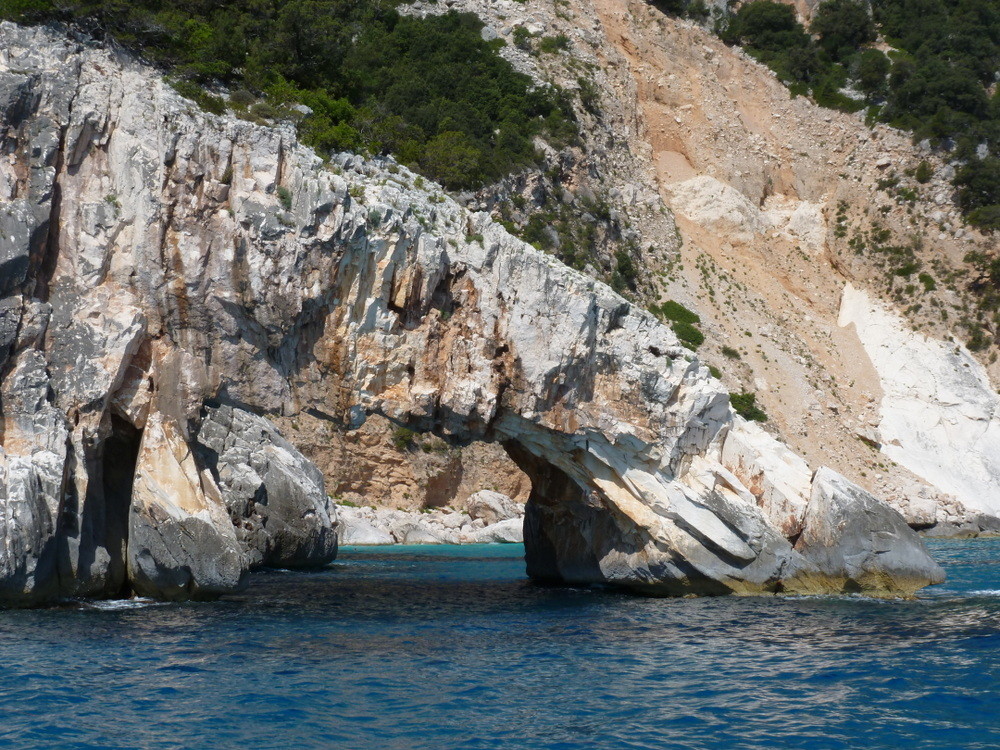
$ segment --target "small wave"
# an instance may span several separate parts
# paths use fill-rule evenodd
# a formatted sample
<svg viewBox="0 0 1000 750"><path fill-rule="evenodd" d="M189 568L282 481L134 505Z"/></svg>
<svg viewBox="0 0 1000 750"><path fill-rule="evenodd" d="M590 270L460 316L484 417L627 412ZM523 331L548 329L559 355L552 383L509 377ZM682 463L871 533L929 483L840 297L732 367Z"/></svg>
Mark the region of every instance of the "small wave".
<svg viewBox="0 0 1000 750"><path fill-rule="evenodd" d="M98 600L82 602L83 607L90 609L94 609L104 611L114 611L129 610L162 605L165 603L153 599L143 598L131 598L133 599L110 600Z"/></svg>
<svg viewBox="0 0 1000 750"><path fill-rule="evenodd" d="M995 597L1000 596L1000 590L996 589L987 589L985 590L977 590L969 592L969 596L984 596Z"/></svg>

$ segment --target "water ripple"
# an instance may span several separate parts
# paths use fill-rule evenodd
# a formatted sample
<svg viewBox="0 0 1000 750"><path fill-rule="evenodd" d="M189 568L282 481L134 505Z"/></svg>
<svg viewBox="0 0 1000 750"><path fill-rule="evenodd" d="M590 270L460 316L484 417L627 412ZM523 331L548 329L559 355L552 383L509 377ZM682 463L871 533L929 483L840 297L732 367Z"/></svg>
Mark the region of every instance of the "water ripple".
<svg viewBox="0 0 1000 750"><path fill-rule="evenodd" d="M871 601L856 597L672 599L642 599L615 592L535 587L526 581L516 547L346 550L338 562L319 572L274 571L255 576L247 592L218 603L173 605L133 600L0 614L0 747L93 748L331 748L409 750L416 748L667 748L776 750L790 748L949 749L1000 748L1000 725L995 708L1000 684L1000 540L932 543L950 576L948 584L914 601Z"/></svg>

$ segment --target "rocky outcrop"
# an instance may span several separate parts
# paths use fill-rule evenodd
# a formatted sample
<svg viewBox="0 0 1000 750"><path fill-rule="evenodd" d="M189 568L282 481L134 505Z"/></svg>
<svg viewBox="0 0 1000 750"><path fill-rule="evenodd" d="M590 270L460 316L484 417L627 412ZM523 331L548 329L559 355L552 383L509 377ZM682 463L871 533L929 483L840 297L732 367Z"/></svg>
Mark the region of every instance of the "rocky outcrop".
<svg viewBox="0 0 1000 750"><path fill-rule="evenodd" d="M944 572L938 567L928 567L923 547L912 543L913 533L901 516L863 490L832 470L824 468L819 470L813 480L811 497L795 549L807 557L833 587L846 591L862 592L887 588L887 582L905 589L914 590L924 585L929 576L936 582L944 581Z"/></svg>
<svg viewBox="0 0 1000 750"><path fill-rule="evenodd" d="M209 467L217 483L239 540L253 567L262 565L285 568L323 565L333 560L337 553L337 519L335 507L325 491L322 474L264 418L231 406L207 406L196 440L203 464Z"/></svg>
<svg viewBox="0 0 1000 750"><path fill-rule="evenodd" d="M817 563L811 545L798 550L763 508L796 484L768 479L774 460L727 465L724 444L735 423L726 391L654 316L516 239L482 213L471 213L399 166L343 154L329 164L297 144L291 132L199 112L145 68L45 32L1 25L0 90L7 92L7 133L0 175L0 197L33 231L5 236L4 258L21 258L3 304L19 322L4 371L4 517L24 519L7 523L3 591L29 602L60 594L98 594L127 584L156 596L207 596L235 587L249 561L323 559L333 546L314 474L257 414L312 415L336 431L359 427L374 413L413 433L432 432L452 445L486 440L501 444L533 483L524 528L529 571L536 578L578 583L602 582L662 594L863 591L877 595L908 593L941 577L917 536L899 529L892 541L911 562L902 575L873 556L859 581L829 572L830 543ZM813 478L810 493L782 501L808 522L818 492ZM839 508L869 499L837 484ZM65 570L49 576L47 544L70 552L54 556ZM761 474L759 496L738 477L739 471ZM757 441L760 455L783 449L777 442ZM855 537L881 533L862 519Z"/></svg>
<svg viewBox="0 0 1000 750"><path fill-rule="evenodd" d="M207 472L200 472L189 445L178 434L173 424L157 415L145 425L136 467L129 520L127 557L129 583L141 595L170 599L209 598L240 588L247 572L246 560L218 489Z"/></svg>

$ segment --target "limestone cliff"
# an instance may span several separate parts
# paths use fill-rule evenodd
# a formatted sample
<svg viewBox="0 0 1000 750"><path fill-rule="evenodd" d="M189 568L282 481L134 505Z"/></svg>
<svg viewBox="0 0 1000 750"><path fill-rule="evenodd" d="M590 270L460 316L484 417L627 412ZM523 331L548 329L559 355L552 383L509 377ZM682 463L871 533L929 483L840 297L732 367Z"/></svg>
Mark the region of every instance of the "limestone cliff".
<svg viewBox="0 0 1000 750"><path fill-rule="evenodd" d="M483 441L501 444L532 481L524 534L530 574L544 580L616 583L656 594L863 591L905 594L942 577L920 542L895 512L829 469L814 473L778 441L734 418L724 389L657 319L593 280L510 236L485 213L472 213L396 164L343 155L328 164L296 142L291 132L200 112L146 68L115 54L45 31L0 25L0 102L6 127L0 176L3 314L0 592L6 602L29 603L57 596L114 594L124 588L171 598L210 596L236 587L254 564L321 564L335 554L334 516L319 475L265 417L320 419L332 433L360 428L371 414L457 444Z"/></svg>
<svg viewBox="0 0 1000 750"><path fill-rule="evenodd" d="M412 13L439 13L446 7L476 12L507 45L501 52L525 73L575 92L583 142L564 181L569 194L598 174L623 222L640 230L643 265L652 271L659 299L676 299L699 313L707 340L698 355L720 369L728 390L753 392L771 418L768 428L813 464L827 464L891 503L915 526L940 534L994 532L1000 527L1000 493L995 482L1000 441L991 425L999 367L993 317L977 311L964 258L969 251L992 252L996 241L962 225L949 181L955 169L944 154L913 143L910 134L881 125L870 129L862 116L823 109L804 97L793 97L769 69L692 22L669 17L645 0L517 3L513 0L450 0L446 3L414 3ZM935 372L935 381L969 382L967 364L979 383L953 394L940 387L917 397L907 391L913 381L873 352L870 331L878 328L885 350L909 352L908 361ZM973 443L974 460L922 461L947 442L947 427L928 429L898 417L918 400L930 424L951 425L956 411L964 411L963 444ZM875 306L856 320L841 317L841 302L860 315L863 310L844 295L862 289ZM991 345L971 354L960 344L983 325ZM557 54L540 51L537 39L561 35L569 41ZM532 49L517 45L518 28L537 36ZM925 160L933 175L926 183L915 179L915 168ZM898 319L897 326L882 326L879 309ZM500 215L492 187L481 198ZM815 2L793 3L806 16ZM960 349L954 358L930 354Z"/></svg>

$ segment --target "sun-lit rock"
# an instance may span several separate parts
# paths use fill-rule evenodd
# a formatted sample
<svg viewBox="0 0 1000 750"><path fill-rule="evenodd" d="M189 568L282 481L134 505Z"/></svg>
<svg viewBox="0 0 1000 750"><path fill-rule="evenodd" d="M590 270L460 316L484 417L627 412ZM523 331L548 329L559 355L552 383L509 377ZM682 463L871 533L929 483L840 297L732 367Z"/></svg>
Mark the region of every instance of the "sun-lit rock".
<svg viewBox="0 0 1000 750"><path fill-rule="evenodd" d="M250 561L246 552L269 544L254 518L227 509L224 497L271 490L267 473L222 434L208 442L239 454L232 477L195 450L207 403L293 419L306 412L336 430L358 426L375 413L398 425L402 435L431 431L456 443L500 442L533 483L524 528L528 570L536 578L576 583L608 583L656 594L840 591L853 584L822 572L810 559L812 546L796 552L774 515L813 503L780 442L760 439L727 462L724 447L735 422L726 393L666 326L613 291L511 236L485 213L472 213L395 163L339 154L329 164L296 142L293 131L200 112L147 68L45 31L2 25L0 87L20 86L29 107L7 133L11 144L0 180L39 224L52 223L48 243L27 253L44 253L2 301L5 310L38 308L31 296L44 287L52 312L39 348L11 349L3 385L6 399L13 374L31 369L46 397L25 408L21 431L2 439L10 478L12 460L47 479L30 490L35 512L5 531L11 542L0 587L26 599L108 591L127 549L128 581L139 592L170 598L210 596L237 588ZM246 427L264 441L285 480L312 470L278 442L262 417ZM937 578L915 564L882 570L880 593L908 592ZM55 587L44 571L45 545L53 536L101 554L74 553ZM401 542L446 541L452 529L408 526L401 518L390 531ZM323 519L313 481L303 504L312 534L335 519ZM35 417L70 434L59 446L39 446ZM106 509L129 512L127 540L116 537ZM13 487L9 477L0 495L9 514ZM72 512L55 515L64 497L76 498ZM879 503L845 490L843 502ZM893 543L916 547L901 527ZM127 478L132 455L137 456L134 486ZM824 545L824 565L840 547ZM25 254L17 245L3 251L15 259ZM876 555L865 571L880 573Z"/></svg>

